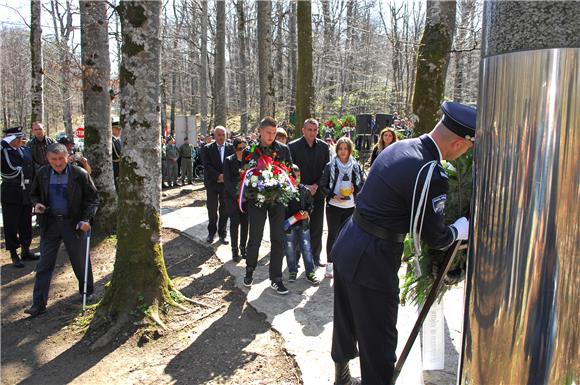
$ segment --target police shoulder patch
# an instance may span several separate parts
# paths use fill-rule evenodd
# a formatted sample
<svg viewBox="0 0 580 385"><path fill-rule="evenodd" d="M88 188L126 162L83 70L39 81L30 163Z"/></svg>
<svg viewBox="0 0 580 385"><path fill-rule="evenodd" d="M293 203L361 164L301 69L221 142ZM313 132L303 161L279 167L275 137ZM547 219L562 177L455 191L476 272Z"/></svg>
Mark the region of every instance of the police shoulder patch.
<svg viewBox="0 0 580 385"><path fill-rule="evenodd" d="M445 207L445 203L447 199L447 195L446 194L442 194L432 199L432 204L433 210L435 213L440 215L443 214Z"/></svg>

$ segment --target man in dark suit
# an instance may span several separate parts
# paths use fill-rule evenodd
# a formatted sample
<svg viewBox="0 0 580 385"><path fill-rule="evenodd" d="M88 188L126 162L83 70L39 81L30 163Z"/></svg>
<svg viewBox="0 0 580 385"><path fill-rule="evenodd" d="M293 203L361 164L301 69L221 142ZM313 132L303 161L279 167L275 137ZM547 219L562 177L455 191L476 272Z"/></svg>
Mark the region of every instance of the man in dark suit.
<svg viewBox="0 0 580 385"><path fill-rule="evenodd" d="M217 230L221 242L227 245L226 235L227 215L224 200L224 184L223 165L225 157L234 153L232 146L226 143L226 129L222 126L217 126L214 130L214 142L205 146L203 158L204 172L204 184L206 188L207 198L207 205L209 220L207 242L212 244Z"/></svg>
<svg viewBox="0 0 580 385"><path fill-rule="evenodd" d="M329 147L324 141L317 138L318 128L318 121L311 118L305 121L302 130L303 136L299 139L292 141L288 146L290 150L293 161L301 169L301 181L310 192L313 197L314 201L313 211L310 215L310 228L312 251L314 257L314 261L317 266L324 266L320 261L320 256L322 248L322 237L324 216L325 198L321 190L318 189L323 172L326 165L329 161L330 156Z"/></svg>

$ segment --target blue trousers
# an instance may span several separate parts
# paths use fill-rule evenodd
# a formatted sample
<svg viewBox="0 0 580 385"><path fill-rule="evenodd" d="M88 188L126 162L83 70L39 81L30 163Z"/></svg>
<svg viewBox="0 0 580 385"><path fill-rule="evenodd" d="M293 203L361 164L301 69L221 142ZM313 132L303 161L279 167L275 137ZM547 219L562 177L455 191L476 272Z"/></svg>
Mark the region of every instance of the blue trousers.
<svg viewBox="0 0 580 385"><path fill-rule="evenodd" d="M74 225L67 219L55 219L49 218L46 229L42 235L40 244L41 254L36 270L36 274L33 295L33 305L47 305L49 290L59 248L62 242L64 242L73 270L79 284L79 293L83 294L84 284L85 254L86 248L86 238L84 235L80 236L74 231ZM87 279L87 295L93 294L93 278L91 265L89 260Z"/></svg>
<svg viewBox="0 0 580 385"><path fill-rule="evenodd" d="M301 224L298 224L288 230L285 234L285 247L288 269L292 273L297 273L297 253L300 251L298 247L300 245L305 266L306 272L309 273L314 271L314 259L312 251L310 235L310 230L307 228L303 229Z"/></svg>

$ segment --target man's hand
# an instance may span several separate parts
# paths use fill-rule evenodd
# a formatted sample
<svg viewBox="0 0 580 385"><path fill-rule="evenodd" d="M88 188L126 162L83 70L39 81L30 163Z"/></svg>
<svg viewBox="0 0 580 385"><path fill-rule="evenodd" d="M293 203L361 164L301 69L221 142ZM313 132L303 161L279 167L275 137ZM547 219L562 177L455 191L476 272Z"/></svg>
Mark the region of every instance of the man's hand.
<svg viewBox="0 0 580 385"><path fill-rule="evenodd" d="M84 232L88 232L91 228L90 224L87 222L81 221L77 224L76 228L79 229Z"/></svg>
<svg viewBox="0 0 580 385"><path fill-rule="evenodd" d="M224 182L224 178L223 174L220 174L217 179L218 183L222 183Z"/></svg>
<svg viewBox="0 0 580 385"><path fill-rule="evenodd" d="M466 217L462 217L458 219L450 226L452 226L456 229L458 234L457 239L458 240L466 240L468 239L469 231L469 222Z"/></svg>
<svg viewBox="0 0 580 385"><path fill-rule="evenodd" d="M318 188L318 186L317 184L313 184L311 185L307 185L305 186L310 192L313 197L316 193Z"/></svg>
<svg viewBox="0 0 580 385"><path fill-rule="evenodd" d="M37 214L43 214L45 212L46 208L43 204L39 203L37 203L34 207L34 212Z"/></svg>

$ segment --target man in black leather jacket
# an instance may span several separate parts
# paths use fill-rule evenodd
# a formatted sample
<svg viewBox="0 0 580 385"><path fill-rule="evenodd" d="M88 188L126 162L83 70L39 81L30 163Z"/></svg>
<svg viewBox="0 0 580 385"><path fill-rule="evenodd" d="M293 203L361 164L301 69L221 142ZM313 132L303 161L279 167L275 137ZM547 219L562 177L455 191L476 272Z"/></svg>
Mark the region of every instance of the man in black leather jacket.
<svg viewBox="0 0 580 385"><path fill-rule="evenodd" d="M33 297L33 305L25 312L32 316L36 316L44 312L46 308L50 283L60 245L64 241L75 275L79 282L79 291L82 296L84 285L84 277L86 238L83 234L90 230L90 221L95 214L98 207L98 198L97 191L88 173L81 168L67 163L68 152L64 145L56 143L48 146L47 155L49 165L41 168L38 172L32 184L31 191L31 199L35 212L40 214L39 219L41 230L41 257L37 265ZM89 262L87 277L87 296L91 295L93 291L93 279L91 267Z"/></svg>

